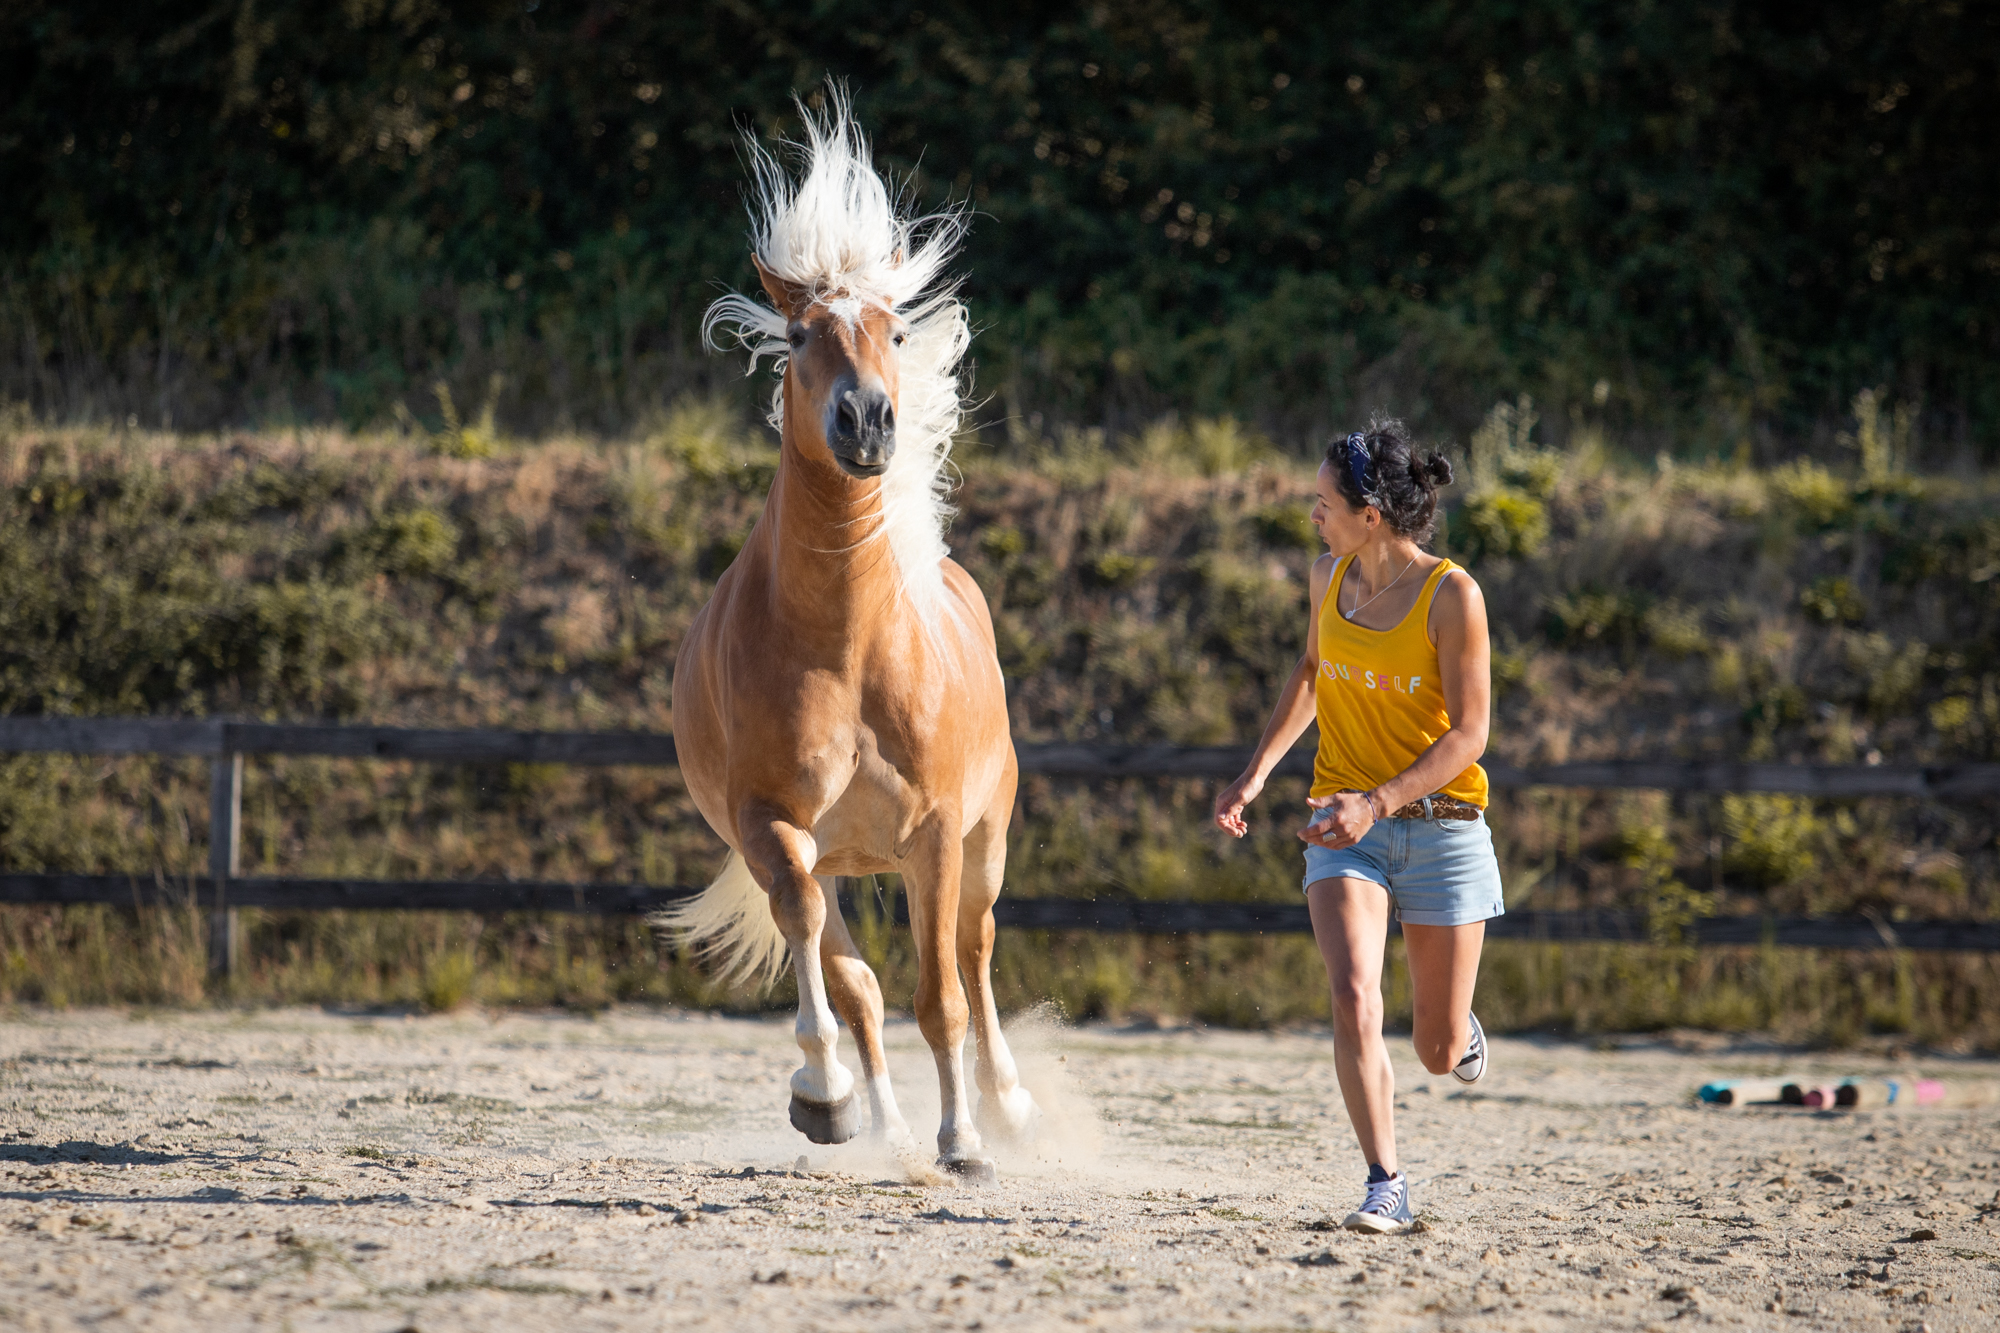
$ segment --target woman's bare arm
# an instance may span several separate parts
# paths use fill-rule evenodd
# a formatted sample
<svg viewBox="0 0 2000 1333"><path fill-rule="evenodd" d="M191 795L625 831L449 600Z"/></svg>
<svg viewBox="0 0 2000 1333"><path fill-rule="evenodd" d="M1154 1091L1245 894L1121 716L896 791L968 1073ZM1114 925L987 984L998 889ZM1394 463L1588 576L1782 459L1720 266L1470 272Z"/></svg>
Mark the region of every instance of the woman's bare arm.
<svg viewBox="0 0 2000 1333"><path fill-rule="evenodd" d="M1490 645L1483 597L1472 577L1455 572L1443 580L1431 611L1440 666L1440 683L1451 726L1402 773L1374 789L1378 813L1387 813L1440 789L1482 757L1490 735Z"/></svg>
<svg viewBox="0 0 2000 1333"><path fill-rule="evenodd" d="M1315 561L1309 577L1309 610L1306 647L1280 693L1276 706L1245 772L1216 796L1214 818L1219 827L1239 838L1248 830L1241 812L1260 793L1270 773L1315 717L1314 682L1318 667L1319 611L1335 561L1328 554Z"/></svg>

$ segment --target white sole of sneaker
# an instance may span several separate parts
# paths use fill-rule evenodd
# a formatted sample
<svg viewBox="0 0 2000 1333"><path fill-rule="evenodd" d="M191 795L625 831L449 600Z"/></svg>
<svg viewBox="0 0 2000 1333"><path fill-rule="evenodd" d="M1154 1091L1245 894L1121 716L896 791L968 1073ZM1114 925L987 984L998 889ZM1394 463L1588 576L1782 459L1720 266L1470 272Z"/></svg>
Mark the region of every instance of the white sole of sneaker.
<svg viewBox="0 0 2000 1333"><path fill-rule="evenodd" d="M1403 1234L1411 1229L1413 1223L1356 1211L1346 1216L1341 1225L1343 1229L1371 1234Z"/></svg>
<svg viewBox="0 0 2000 1333"><path fill-rule="evenodd" d="M1488 1047L1483 1030L1483 1026L1478 1024L1476 1016L1468 1015L1478 1035L1481 1051L1481 1055L1476 1072L1468 1076L1455 1066L1448 1072L1460 1082L1468 1085L1478 1082L1485 1072L1489 1059Z"/></svg>

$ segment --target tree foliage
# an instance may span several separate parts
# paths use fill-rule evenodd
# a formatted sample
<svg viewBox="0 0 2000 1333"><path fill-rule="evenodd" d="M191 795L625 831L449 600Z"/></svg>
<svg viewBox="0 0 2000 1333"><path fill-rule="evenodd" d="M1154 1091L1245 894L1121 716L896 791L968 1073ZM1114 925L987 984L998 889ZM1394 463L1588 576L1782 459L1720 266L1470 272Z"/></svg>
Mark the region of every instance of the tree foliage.
<svg viewBox="0 0 2000 1333"><path fill-rule="evenodd" d="M1862 386L1926 403L1925 437L1989 441L2000 407L1990 375L2000 294L2000 181L1989 128L2000 121L2000 14L1955 0L1785 8L1736 3L1323 6L1148 0L974 6L950 0L644 5L617 0L347 0L340 4L24 0L0 25L0 179L15 206L0 215L0 390L57 413L213 422L292 415L380 421L400 402L423 415L440 376L514 423L616 426L725 366L699 358L693 325L718 285L748 286L736 130L784 134L793 95L845 78L879 150L923 205L969 199L979 213L966 258L982 380L997 411L1124 424L1171 407L1309 429L1381 404L1463 432L1494 397L1519 391L1632 428L1689 432L1711 443L1807 441Z"/></svg>

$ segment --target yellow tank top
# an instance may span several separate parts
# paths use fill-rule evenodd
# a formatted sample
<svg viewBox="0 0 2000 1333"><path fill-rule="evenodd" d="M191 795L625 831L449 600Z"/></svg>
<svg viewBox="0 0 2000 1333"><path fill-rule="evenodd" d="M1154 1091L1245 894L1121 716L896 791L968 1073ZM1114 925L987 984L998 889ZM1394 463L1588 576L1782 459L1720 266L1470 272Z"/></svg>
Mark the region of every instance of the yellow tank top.
<svg viewBox="0 0 2000 1333"><path fill-rule="evenodd" d="M1319 613L1319 662L1315 680L1316 713L1319 737L1312 794L1319 797L1345 790L1369 790L1405 770L1451 726L1442 692L1437 651L1427 635L1427 617L1441 579L1457 566L1447 558L1430 574L1409 613L1389 630L1372 630L1350 622L1339 611L1338 591L1352 556L1336 562ZM1488 778L1476 762L1440 789L1442 793L1483 808L1488 804Z"/></svg>

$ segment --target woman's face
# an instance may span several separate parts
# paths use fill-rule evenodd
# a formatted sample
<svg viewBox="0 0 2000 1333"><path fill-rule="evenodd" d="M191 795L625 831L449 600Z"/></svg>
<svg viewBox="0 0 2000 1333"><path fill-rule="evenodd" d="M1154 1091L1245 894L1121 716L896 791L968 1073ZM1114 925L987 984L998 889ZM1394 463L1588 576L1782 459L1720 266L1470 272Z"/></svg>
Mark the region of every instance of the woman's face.
<svg viewBox="0 0 2000 1333"><path fill-rule="evenodd" d="M1380 520L1379 512L1371 506L1354 508L1340 492L1330 462L1322 463L1316 477L1315 499L1310 518L1331 553L1337 557L1353 554L1368 542Z"/></svg>

